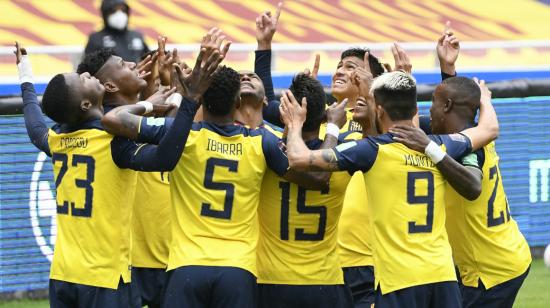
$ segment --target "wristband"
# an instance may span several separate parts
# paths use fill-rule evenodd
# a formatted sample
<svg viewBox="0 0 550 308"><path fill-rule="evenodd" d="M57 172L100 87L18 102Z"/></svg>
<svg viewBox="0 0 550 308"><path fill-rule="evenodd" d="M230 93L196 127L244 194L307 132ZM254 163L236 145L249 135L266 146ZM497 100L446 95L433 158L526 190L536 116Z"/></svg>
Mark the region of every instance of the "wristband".
<svg viewBox="0 0 550 308"><path fill-rule="evenodd" d="M166 104L170 104L175 105L179 107L183 98L181 94L177 92L175 92L168 97L166 101Z"/></svg>
<svg viewBox="0 0 550 308"><path fill-rule="evenodd" d="M439 163L444 158L446 154L434 141L430 141L430 143L426 146L425 151L425 153L433 162L435 164Z"/></svg>
<svg viewBox="0 0 550 308"><path fill-rule="evenodd" d="M21 59L19 64L17 64L20 83L22 84L26 82L34 83L32 71L32 68L28 55L23 55L22 54Z"/></svg>
<svg viewBox="0 0 550 308"><path fill-rule="evenodd" d="M339 133L340 129L339 128L336 124L332 123L328 123L327 125L326 132L327 135L331 135L337 138L339 137Z"/></svg>
<svg viewBox="0 0 550 308"><path fill-rule="evenodd" d="M153 111L153 104L151 102L145 101L140 101L135 104L143 106L145 107L145 111L144 114L145 114L149 113Z"/></svg>

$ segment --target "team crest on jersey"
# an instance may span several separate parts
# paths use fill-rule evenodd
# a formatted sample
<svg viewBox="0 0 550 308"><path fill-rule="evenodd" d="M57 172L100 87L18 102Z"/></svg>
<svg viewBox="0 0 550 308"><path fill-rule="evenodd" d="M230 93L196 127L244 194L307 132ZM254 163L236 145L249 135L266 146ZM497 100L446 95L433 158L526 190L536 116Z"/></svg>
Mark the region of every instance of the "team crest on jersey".
<svg viewBox="0 0 550 308"><path fill-rule="evenodd" d="M29 212L33 234L42 254L51 262L53 258L53 252L57 233L56 214L55 185L53 179L52 163L51 165L47 156L44 152L40 152L35 162L29 189Z"/></svg>

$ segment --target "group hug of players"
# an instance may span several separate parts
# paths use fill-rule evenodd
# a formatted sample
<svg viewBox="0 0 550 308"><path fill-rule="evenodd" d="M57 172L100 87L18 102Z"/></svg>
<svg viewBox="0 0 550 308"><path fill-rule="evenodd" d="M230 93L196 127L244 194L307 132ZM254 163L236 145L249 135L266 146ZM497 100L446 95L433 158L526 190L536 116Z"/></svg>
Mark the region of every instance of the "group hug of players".
<svg viewBox="0 0 550 308"><path fill-rule="evenodd" d="M264 12L256 20L257 48L254 71L238 71L220 65L230 46L220 29L213 28L204 36L193 68L180 61L176 51L165 51L166 38L159 38L159 48L137 64L125 61L106 49L85 56L76 73L57 74L48 84L40 106L34 89L31 68L25 49L15 45L24 106L25 123L32 143L51 157L54 171L57 206L57 238L50 275L49 296L52 307L327 307L511 307L531 264L529 247L510 214L493 141L498 135L498 121L491 103L491 94L484 82L456 76L455 66L460 44L448 25L436 45L444 81L435 90L429 117L418 117L415 82L407 55L396 43L392 48L396 66L382 65L367 49L353 48L343 52L332 79L331 94L337 101L327 108L327 98L317 77L318 57L314 69L297 74L279 101L275 98L271 77L271 44L281 10L280 4L276 13ZM57 124L48 129L41 110Z"/></svg>

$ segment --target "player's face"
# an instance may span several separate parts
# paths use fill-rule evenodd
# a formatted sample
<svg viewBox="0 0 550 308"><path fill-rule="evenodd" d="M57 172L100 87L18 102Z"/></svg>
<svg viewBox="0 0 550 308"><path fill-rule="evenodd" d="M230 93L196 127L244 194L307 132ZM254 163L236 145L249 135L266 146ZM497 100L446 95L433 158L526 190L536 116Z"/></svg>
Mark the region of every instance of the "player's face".
<svg viewBox="0 0 550 308"><path fill-rule="evenodd" d="M431 129L434 134L441 134L445 133L445 117L444 108L446 100L446 96L444 94L444 86L440 85L435 88L432 98L432 105L430 109L430 123Z"/></svg>
<svg viewBox="0 0 550 308"><path fill-rule="evenodd" d="M264 86L261 80L258 75L251 71L240 71L239 74L240 76L241 86L240 90L241 96L251 95L256 97L261 100L265 95L265 91Z"/></svg>
<svg viewBox="0 0 550 308"><path fill-rule="evenodd" d="M374 102L368 102L363 96L359 96L356 102L356 105L353 110L353 120L360 124L364 127L368 127L370 122L375 116L375 109Z"/></svg>
<svg viewBox="0 0 550 308"><path fill-rule="evenodd" d="M86 100L90 102L93 106L102 109L101 103L104 92L104 87L97 79L86 72L81 74L73 73L64 74L65 79L68 86L72 94L76 99L72 100L73 105L68 108L70 109L80 109L80 105L82 100Z"/></svg>
<svg viewBox="0 0 550 308"><path fill-rule="evenodd" d="M332 94L338 101L342 101L343 99L348 98L348 99L357 97L359 93L358 87L354 85L351 81L351 75L355 70L356 68L364 65L364 61L356 57L350 56L352 57L347 57L341 60L338 65L335 73L332 78L332 82L331 86Z"/></svg>
<svg viewBox="0 0 550 308"><path fill-rule="evenodd" d="M134 62L130 62L124 61L121 57L117 56L111 56L105 64L102 70L105 69L106 70L106 74L117 86L122 93L128 95L136 95L143 89L147 86L147 82L142 78L139 77L139 73Z"/></svg>

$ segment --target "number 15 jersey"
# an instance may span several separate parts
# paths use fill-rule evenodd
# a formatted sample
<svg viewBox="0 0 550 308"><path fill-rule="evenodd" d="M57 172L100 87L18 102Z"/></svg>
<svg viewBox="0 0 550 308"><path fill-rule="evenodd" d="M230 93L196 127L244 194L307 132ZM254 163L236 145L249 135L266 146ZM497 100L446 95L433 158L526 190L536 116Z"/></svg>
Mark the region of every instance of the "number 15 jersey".
<svg viewBox="0 0 550 308"><path fill-rule="evenodd" d="M181 158L171 175L172 223L172 241L169 255L168 270L188 265L219 266L228 266L242 268L256 275L256 248L259 232L257 214L257 210L262 179L268 166L279 175L283 175L288 169L288 161L282 150L279 138L263 128L253 130L237 125L220 126L206 122L194 123Z"/></svg>
<svg viewBox="0 0 550 308"><path fill-rule="evenodd" d="M445 180L431 160L425 155L392 140L393 135L389 133L375 137L370 137L357 141L341 144L335 148L339 169L350 172L363 171L369 206L372 216L375 280L375 286L380 287L382 294L414 286L446 281L456 281L450 246L445 229ZM470 141L461 134L453 135L430 135L431 139L442 146L451 157L459 157L471 151Z"/></svg>

